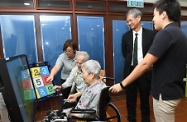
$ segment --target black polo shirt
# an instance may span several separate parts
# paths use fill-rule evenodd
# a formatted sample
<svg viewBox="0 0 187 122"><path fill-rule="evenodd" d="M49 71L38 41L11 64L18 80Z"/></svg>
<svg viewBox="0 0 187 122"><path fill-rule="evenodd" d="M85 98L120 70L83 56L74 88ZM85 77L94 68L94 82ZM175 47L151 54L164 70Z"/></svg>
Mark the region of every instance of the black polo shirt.
<svg viewBox="0 0 187 122"><path fill-rule="evenodd" d="M153 71L152 84L151 86L152 88L151 92L153 97L158 100L160 94L162 95L162 99L165 100L170 100L182 98L184 95L184 91L185 91L183 83L183 78L186 70L187 58L187 39L180 28L179 28L177 23L172 23L168 25L162 30L157 33L153 41L153 43L148 52L149 53L159 58L159 59L153 66Z"/></svg>

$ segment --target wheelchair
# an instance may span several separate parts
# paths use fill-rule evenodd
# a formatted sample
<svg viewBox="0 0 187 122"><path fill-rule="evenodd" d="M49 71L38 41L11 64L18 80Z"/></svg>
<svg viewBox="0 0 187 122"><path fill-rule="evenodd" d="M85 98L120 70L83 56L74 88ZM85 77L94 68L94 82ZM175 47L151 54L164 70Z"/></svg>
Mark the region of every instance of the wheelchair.
<svg viewBox="0 0 187 122"><path fill-rule="evenodd" d="M63 110L56 111L56 113L55 113L58 117L57 116L55 120L55 116L52 121L46 121L49 122L62 122L66 121L71 122L82 122L99 121L111 122L112 121L117 122L121 122L121 116L118 110L115 105L111 103L111 95L109 91L110 86L106 86L108 87L103 88L100 94L100 96L98 104L98 110L97 114L96 111L92 109L76 109L72 108L70 111L70 113L84 114L89 115L83 118L72 116L67 116L61 111ZM103 77L102 79L107 85L106 81L109 80L114 80L113 78L107 77ZM76 88L75 84L73 84L72 87L71 91L74 92L75 87ZM55 112L55 111L56 110L52 111Z"/></svg>
<svg viewBox="0 0 187 122"><path fill-rule="evenodd" d="M98 105L99 110L98 111L98 115L97 115L95 110L83 109L73 109L69 112L72 113L77 113L81 114L82 113L90 115L91 116L89 116L85 118L81 118L72 116L73 117L68 117L68 121L70 122L79 121L83 122L84 120L84 122L91 121L110 121L121 122L121 118L120 114L118 110L111 102L111 97L108 90L111 87L107 86L109 87L105 87L101 92L101 93ZM107 112L107 111L109 107L111 112L112 110L112 115L109 115Z"/></svg>

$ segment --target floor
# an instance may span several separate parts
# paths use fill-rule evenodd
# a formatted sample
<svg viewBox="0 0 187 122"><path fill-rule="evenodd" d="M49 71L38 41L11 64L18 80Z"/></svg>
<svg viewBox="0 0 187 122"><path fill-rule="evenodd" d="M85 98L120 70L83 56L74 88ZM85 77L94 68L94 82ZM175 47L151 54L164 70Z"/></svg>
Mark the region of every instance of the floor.
<svg viewBox="0 0 187 122"><path fill-rule="evenodd" d="M61 108L60 103L60 101L58 97L54 97L38 103L38 106L36 114L36 122L40 122L42 121L44 117L48 110L49 111L55 109L59 109ZM112 98L112 102L118 109L119 110L122 117L122 122L127 122L127 114L125 97L124 95L121 95L117 96L113 96ZM184 97L176 109L176 114L175 112L176 120L175 122L187 122L187 96L185 99ZM138 100L137 105L137 122L141 122L141 118L139 106L140 106L139 98ZM152 106L152 99L150 96L151 113L151 122L155 122L154 119L153 111ZM115 122L115 120L113 121ZM110 111L109 112L110 114Z"/></svg>
<svg viewBox="0 0 187 122"><path fill-rule="evenodd" d="M184 97L176 109L176 114L175 112L176 119L175 117L176 121L174 122L187 122L187 96L185 99ZM122 97L125 98L125 96L119 96L114 98L116 99L113 102L116 106L120 112L122 117L122 122L128 122L127 119L127 112L125 104L125 99L122 100ZM137 122L141 122L141 115L140 111L139 107L140 109L140 103L138 98L137 107ZM152 105L152 98L150 97L151 113L151 122L155 122L154 119L154 117Z"/></svg>

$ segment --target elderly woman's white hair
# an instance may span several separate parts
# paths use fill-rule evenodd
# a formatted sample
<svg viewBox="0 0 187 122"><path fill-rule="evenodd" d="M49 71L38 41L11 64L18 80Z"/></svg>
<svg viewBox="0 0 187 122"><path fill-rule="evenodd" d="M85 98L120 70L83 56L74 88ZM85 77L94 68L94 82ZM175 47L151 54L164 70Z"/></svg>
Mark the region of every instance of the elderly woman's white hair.
<svg viewBox="0 0 187 122"><path fill-rule="evenodd" d="M88 74L93 73L94 73L95 77L98 78L100 77L100 73L101 67L99 63L97 61L93 60L90 60L86 61L86 62L82 64L81 68L85 68Z"/></svg>

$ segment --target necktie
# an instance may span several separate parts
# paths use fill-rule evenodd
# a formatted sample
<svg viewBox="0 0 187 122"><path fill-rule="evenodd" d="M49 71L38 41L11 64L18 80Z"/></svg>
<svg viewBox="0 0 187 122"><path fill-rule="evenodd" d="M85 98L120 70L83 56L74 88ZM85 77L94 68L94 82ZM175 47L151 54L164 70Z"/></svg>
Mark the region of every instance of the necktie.
<svg viewBox="0 0 187 122"><path fill-rule="evenodd" d="M137 38L138 33L136 33L135 36L134 46L133 53L133 66L136 66L138 64L137 55L137 44L138 36Z"/></svg>

